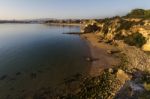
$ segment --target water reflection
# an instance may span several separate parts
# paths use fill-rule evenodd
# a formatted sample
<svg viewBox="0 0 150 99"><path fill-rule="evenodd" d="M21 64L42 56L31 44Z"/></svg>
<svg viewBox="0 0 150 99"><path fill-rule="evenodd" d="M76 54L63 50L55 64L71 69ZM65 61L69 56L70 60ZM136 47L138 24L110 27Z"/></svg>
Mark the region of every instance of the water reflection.
<svg viewBox="0 0 150 99"><path fill-rule="evenodd" d="M77 32L81 31L79 27L70 27L52 26L48 26L40 24L1 24L0 27L0 99L4 99L8 94L13 98L10 99L12 99L21 94L22 91L31 92L29 91L34 91L42 87L54 87L61 83L65 78L75 74L85 72L86 69L89 64L85 61L84 56L87 56L88 53L87 46L85 43L79 36L75 35L65 35L61 33L66 32Z"/></svg>

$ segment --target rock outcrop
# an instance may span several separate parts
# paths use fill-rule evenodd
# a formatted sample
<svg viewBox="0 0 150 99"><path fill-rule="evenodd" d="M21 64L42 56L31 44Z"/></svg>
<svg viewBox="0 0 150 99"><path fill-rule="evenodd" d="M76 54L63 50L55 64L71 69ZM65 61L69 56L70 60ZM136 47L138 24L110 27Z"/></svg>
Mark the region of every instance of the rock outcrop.
<svg viewBox="0 0 150 99"><path fill-rule="evenodd" d="M126 43L132 46L136 46L141 48L142 50L146 51L150 51L150 20L146 19L127 19L119 17L115 17L115 18L106 19L94 21L87 22L84 28L82 28L82 31L86 33L88 32L95 33L99 34L106 42L111 42L117 40L122 40Z"/></svg>

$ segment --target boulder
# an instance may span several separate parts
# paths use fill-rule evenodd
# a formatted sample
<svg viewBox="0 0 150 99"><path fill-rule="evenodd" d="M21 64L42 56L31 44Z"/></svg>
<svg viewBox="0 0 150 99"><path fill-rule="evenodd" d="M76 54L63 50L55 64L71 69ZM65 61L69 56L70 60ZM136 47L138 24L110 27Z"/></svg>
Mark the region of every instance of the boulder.
<svg viewBox="0 0 150 99"><path fill-rule="evenodd" d="M118 68L117 74L116 74L118 79L123 83L125 83L125 81L130 80L130 78L123 70L119 69Z"/></svg>
<svg viewBox="0 0 150 99"><path fill-rule="evenodd" d="M143 45L142 50L145 51L150 51L150 40L145 44Z"/></svg>

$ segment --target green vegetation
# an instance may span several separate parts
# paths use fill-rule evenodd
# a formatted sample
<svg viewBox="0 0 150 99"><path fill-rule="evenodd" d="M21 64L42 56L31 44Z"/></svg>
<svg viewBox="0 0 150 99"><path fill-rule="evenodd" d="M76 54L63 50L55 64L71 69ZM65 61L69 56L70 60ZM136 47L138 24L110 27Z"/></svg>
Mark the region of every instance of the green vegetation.
<svg viewBox="0 0 150 99"><path fill-rule="evenodd" d="M142 34L138 33L134 33L130 35L126 37L125 36L124 42L132 46L141 47L146 43L146 39L145 36L144 38Z"/></svg>
<svg viewBox="0 0 150 99"><path fill-rule="evenodd" d="M120 22L120 27L116 30L119 31L123 29L127 30L131 28L135 23L130 21L122 20Z"/></svg>
<svg viewBox="0 0 150 99"><path fill-rule="evenodd" d="M109 31L108 27L111 23L110 24L110 19L106 19L108 18L104 19L103 23L104 22L105 23L103 27L102 31L104 34L105 36Z"/></svg>
<svg viewBox="0 0 150 99"><path fill-rule="evenodd" d="M87 33L95 32L100 30L100 26L99 28L96 23L92 25L90 24L86 27L84 28L84 32Z"/></svg>
<svg viewBox="0 0 150 99"><path fill-rule="evenodd" d="M120 20L120 25L117 29L117 31L119 31L123 29L125 30L129 30L132 26L137 25L144 25L144 24L143 20L137 22L135 21L129 21L121 19Z"/></svg>
<svg viewBox="0 0 150 99"><path fill-rule="evenodd" d="M122 21L121 26L120 24L119 30L125 29L126 30L127 30L131 28L133 24L133 22L126 21Z"/></svg>
<svg viewBox="0 0 150 99"><path fill-rule="evenodd" d="M135 9L133 10L126 16L124 17L129 18L150 18L150 10L139 9Z"/></svg>

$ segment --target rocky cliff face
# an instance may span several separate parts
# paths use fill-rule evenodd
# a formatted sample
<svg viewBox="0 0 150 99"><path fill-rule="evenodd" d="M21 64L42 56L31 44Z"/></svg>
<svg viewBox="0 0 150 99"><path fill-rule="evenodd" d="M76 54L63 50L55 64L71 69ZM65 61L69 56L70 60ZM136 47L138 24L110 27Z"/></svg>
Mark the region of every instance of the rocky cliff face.
<svg viewBox="0 0 150 99"><path fill-rule="evenodd" d="M132 46L136 46L141 48L145 51L150 51L150 20L142 19L126 19L118 17L114 18L99 20L95 21L95 20L89 22L85 22L85 24L83 28L82 27L82 32L89 33L96 33L107 42L113 42L117 40L122 40L126 43Z"/></svg>

